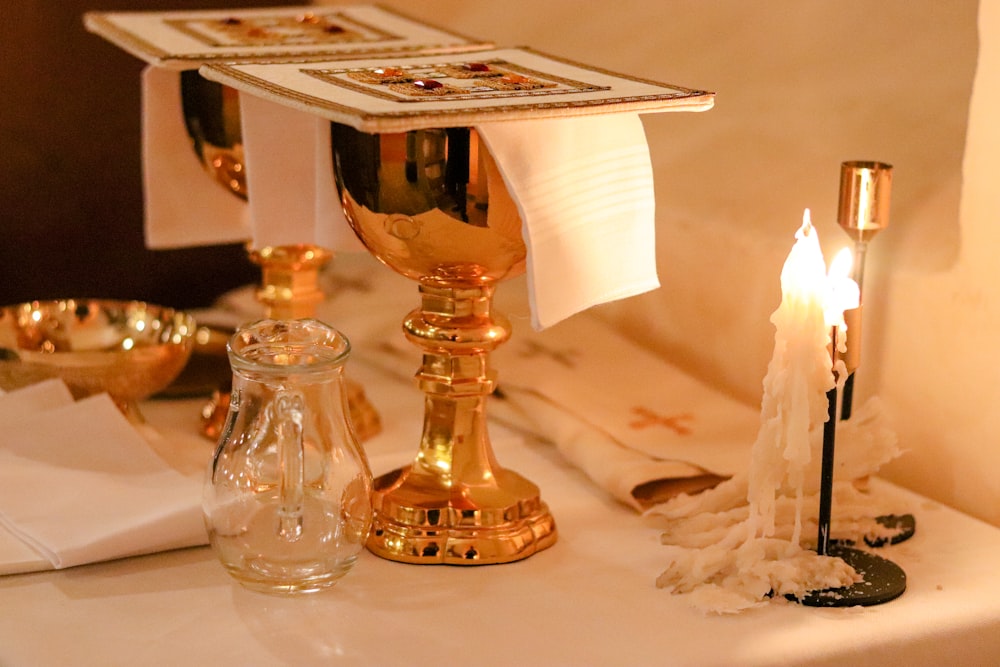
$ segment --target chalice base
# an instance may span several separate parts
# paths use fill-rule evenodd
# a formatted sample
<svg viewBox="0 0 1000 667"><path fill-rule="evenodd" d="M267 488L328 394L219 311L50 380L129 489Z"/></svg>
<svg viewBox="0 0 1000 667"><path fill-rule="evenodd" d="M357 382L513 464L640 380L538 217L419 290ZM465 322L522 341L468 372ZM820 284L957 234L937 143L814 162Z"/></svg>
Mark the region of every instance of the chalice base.
<svg viewBox="0 0 1000 667"><path fill-rule="evenodd" d="M451 488L442 487L435 476L419 474L411 465L378 477L373 484L374 519L367 546L372 553L385 559L414 564L480 565L507 563L524 559L554 544L557 537L555 522L546 504L540 499L538 486L513 471L497 470L493 485L478 487L456 485Z"/></svg>

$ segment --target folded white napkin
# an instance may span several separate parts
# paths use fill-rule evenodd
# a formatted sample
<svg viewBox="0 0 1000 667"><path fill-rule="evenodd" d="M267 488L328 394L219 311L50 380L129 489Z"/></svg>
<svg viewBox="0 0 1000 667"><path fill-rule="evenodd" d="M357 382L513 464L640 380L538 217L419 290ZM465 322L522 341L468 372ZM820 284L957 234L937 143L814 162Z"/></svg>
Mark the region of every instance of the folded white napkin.
<svg viewBox="0 0 1000 667"><path fill-rule="evenodd" d="M364 251L363 247L347 223L334 183L332 156L330 149L330 122L312 114L288 107L251 95L240 93L241 124L243 133L252 229L252 244L257 247L303 244L314 244L333 251Z"/></svg>
<svg viewBox="0 0 1000 667"><path fill-rule="evenodd" d="M59 380L51 379L42 381L8 393L0 391L0 423L5 423L25 417L49 408L72 404L73 400L72 395L67 386Z"/></svg>
<svg viewBox="0 0 1000 667"><path fill-rule="evenodd" d="M312 115L241 94L247 188L252 207L216 182L197 159L183 120L179 71L149 65L143 72L143 157L145 208L145 241L149 248L169 248L249 242L255 247L311 243L335 251L363 251L363 247L346 223L334 184L329 148L329 123Z"/></svg>
<svg viewBox="0 0 1000 667"><path fill-rule="evenodd" d="M497 351L494 361L500 375L500 395L490 404L491 415L510 425L518 425L555 446L561 454L616 499L639 510L680 492L694 492L712 486L742 469L759 423L759 411L710 385L619 335L608 325L586 314L544 332L518 330L508 343Z"/></svg>
<svg viewBox="0 0 1000 667"><path fill-rule="evenodd" d="M520 212L527 249L527 275L533 327L543 329L592 306L649 291L659 286L656 272L653 173L644 130L638 113L616 113L603 115L487 123L476 127L492 153Z"/></svg>
<svg viewBox="0 0 1000 667"><path fill-rule="evenodd" d="M148 65L142 75L142 128L145 211L145 243L151 249L161 249L245 242L251 235L246 204L215 181L201 164L194 151L184 123L181 100L179 71Z"/></svg>
<svg viewBox="0 0 1000 667"><path fill-rule="evenodd" d="M122 415L105 393L73 402L62 384L44 383L0 396L0 418L5 426L0 432L0 525L46 559L52 569L207 543L201 511L201 477L181 475L156 455L147 442Z"/></svg>

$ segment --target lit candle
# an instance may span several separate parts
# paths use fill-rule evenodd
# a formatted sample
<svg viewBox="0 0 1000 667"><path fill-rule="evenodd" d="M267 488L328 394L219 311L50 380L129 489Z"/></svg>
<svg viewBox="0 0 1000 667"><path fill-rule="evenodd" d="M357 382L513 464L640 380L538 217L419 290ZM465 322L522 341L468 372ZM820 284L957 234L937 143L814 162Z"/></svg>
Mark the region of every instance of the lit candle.
<svg viewBox="0 0 1000 667"><path fill-rule="evenodd" d="M662 539L670 549L669 566L657 579L657 586L696 595L697 605L714 612L731 612L762 602L772 596L804 596L810 591L846 587L858 582L861 578L847 562L800 546L807 473L811 470L813 433L833 425L829 418L829 394L837 392L829 343L856 291L840 277L845 276L840 259L830 276L807 209L781 272L781 302L770 318L775 328L774 351L763 382L760 427L752 447L749 469L704 494L704 504L692 498L688 526L673 525ZM697 534L696 546L684 546L676 541ZM665 504L663 514L674 513L671 503L684 507L684 499ZM746 498L745 506L731 504L730 498ZM825 455L828 443L831 463L833 439L824 440Z"/></svg>
<svg viewBox="0 0 1000 667"><path fill-rule="evenodd" d="M774 533L775 499L779 488L786 484L795 490L796 499L801 499L805 470L811 458L810 430L826 421L828 409L826 393L835 386L828 347L830 330L826 323L825 303L830 285L818 237L806 208L796 240L781 271L782 302L770 317L775 329L775 347L763 384L761 426L752 449L748 488L750 511L749 529L752 537L765 537ZM798 511L792 543L799 542L801 520Z"/></svg>

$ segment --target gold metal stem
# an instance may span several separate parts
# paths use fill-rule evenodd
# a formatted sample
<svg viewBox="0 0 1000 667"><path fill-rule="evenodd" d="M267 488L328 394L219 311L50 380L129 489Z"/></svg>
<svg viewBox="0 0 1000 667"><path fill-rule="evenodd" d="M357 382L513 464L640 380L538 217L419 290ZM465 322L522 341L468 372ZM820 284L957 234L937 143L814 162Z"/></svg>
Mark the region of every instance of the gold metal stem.
<svg viewBox="0 0 1000 667"><path fill-rule="evenodd" d="M861 352L861 333L865 264L868 244L875 235L889 225L893 168L890 164L874 161L849 161L841 164L841 169L838 211L838 224L855 242L854 246L852 276L859 288L861 299L859 307L843 313L847 324L846 341L846 350L841 356L850 375L860 366ZM845 413L849 416L851 412L850 404L853 388L845 393Z"/></svg>
<svg viewBox="0 0 1000 667"><path fill-rule="evenodd" d="M845 335L845 351L838 356L845 364L847 373L852 374L860 366L863 304L856 308L843 311L847 329Z"/></svg>
<svg viewBox="0 0 1000 667"><path fill-rule="evenodd" d="M484 564L518 561L552 545L556 539L555 523L535 484L497 464L488 435L486 411L487 398L494 388L496 375L489 365L489 353L508 338L511 330L506 319L492 312L493 286L447 287L421 283L422 308L412 312L403 323L407 338L424 349L423 363L415 378L425 394L424 427L418 452L412 464L376 479L373 500L375 519L368 546L374 554L393 560L421 564Z"/></svg>
<svg viewBox="0 0 1000 667"><path fill-rule="evenodd" d="M273 246L247 250L252 261L262 268L261 288L257 292L257 298L266 307L266 316L271 319L299 319L314 316L317 305L323 301L324 295L319 286L319 273L332 257L332 253L324 248L309 244Z"/></svg>

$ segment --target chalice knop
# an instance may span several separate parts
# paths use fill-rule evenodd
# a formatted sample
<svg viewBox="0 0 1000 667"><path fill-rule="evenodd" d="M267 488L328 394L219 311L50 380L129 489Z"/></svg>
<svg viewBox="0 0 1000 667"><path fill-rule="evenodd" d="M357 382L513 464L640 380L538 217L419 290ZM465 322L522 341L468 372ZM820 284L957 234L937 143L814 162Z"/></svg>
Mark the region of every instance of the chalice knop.
<svg viewBox="0 0 1000 667"><path fill-rule="evenodd" d="M418 451L411 464L377 478L373 487L374 523L367 547L378 556L409 563L482 564L518 561L555 543L556 525L535 484L498 464L487 431L487 399L497 383L488 355L512 333L508 320L494 311L492 300L498 282L524 271L526 255L519 214L488 150L473 128L424 129L396 133L370 134L333 122L332 145L337 185L348 221L365 246L383 263L418 283L421 305L403 319L405 337L422 349L423 360L415 378L425 397L424 423Z"/></svg>

